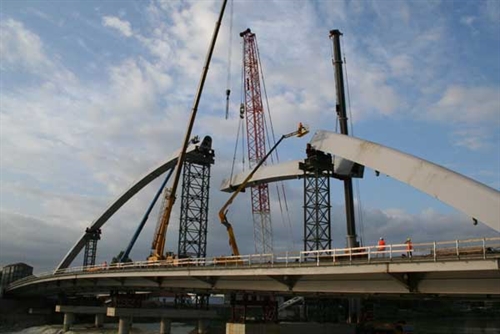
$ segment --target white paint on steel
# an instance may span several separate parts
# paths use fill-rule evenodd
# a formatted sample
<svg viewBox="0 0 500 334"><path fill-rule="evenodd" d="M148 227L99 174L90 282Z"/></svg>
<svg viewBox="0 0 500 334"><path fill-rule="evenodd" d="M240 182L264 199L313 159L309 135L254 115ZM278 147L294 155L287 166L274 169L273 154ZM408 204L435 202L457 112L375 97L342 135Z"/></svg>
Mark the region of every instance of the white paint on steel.
<svg viewBox="0 0 500 334"><path fill-rule="evenodd" d="M115 213L131 198L146 186L158 177L170 169L175 167L180 150L178 150L164 162L155 168L151 170L135 182L122 194L112 202L109 206L89 227L91 229L100 229L111 217ZM65 256L56 269L57 270L67 268L79 253L85 245L86 241L86 233L84 232L80 238ZM189 145L186 151L188 154L196 149L196 145Z"/></svg>
<svg viewBox="0 0 500 334"><path fill-rule="evenodd" d="M273 165L263 166L258 170L256 172L245 187L246 188L265 183L269 183L286 180L302 178L305 172L299 169L299 163L304 161L302 160L295 160ZM350 176L357 177L352 175L351 175L354 164L352 161L338 157L333 157L334 169L334 173L338 176ZM231 177L233 178L224 179L219 190L226 192L232 192L243 182L251 171L246 171Z"/></svg>
<svg viewBox="0 0 500 334"><path fill-rule="evenodd" d="M321 130L316 132L310 143L314 148L358 163L394 178L428 194L487 225L496 231L500 231L500 192L474 180L443 167L425 160L376 143L349 136Z"/></svg>

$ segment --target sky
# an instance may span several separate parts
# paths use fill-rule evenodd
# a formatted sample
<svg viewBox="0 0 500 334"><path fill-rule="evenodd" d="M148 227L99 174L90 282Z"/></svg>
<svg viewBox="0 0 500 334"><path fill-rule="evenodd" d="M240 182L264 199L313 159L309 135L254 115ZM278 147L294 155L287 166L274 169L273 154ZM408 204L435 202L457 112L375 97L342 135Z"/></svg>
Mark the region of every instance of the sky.
<svg viewBox="0 0 500 334"><path fill-rule="evenodd" d="M181 146L221 2L208 0L198 1L44 1L0 0L0 265L25 261L39 272L53 269L96 217L135 181ZM230 254L225 230L216 215L229 195L218 190L222 180L228 176L234 159L237 170L241 170L242 149L234 156L241 91L242 41L238 33L249 27L256 33L272 122L277 136L294 130L299 121L308 124L313 134L318 129L336 131L335 90L330 29L342 30L351 134L437 163L500 190L500 2L496 0L470 1L343 1L247 1L229 0L202 95L193 135L212 136L216 159L211 171L207 253L211 255ZM364 245L374 245L381 236L394 245L411 236L414 243L482 237L499 237L499 233L482 224L474 225L468 216L415 189L367 168L363 179L356 181L357 233ZM131 200L105 225L98 246L97 262L108 261L125 248L160 184L159 178ZM274 184L270 186L275 252L302 249L303 181L287 181L284 186L287 190L288 211L282 215ZM236 199L229 213L242 255L254 252L249 191ZM342 182L331 179L333 247L344 248L346 233ZM149 253L158 211L157 206L130 255L135 260L144 260ZM305 147L311 136L289 139L280 146L280 161L305 159ZM180 200L176 203L167 235L167 250L177 250ZM229 118L225 119L225 90L232 89ZM82 265L79 257L72 265Z"/></svg>

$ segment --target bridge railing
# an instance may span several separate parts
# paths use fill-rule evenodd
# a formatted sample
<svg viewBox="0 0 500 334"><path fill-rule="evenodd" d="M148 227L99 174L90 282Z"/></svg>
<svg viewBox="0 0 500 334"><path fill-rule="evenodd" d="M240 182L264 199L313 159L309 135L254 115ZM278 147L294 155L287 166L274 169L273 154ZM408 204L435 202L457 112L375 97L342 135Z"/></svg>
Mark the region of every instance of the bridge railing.
<svg viewBox="0 0 500 334"><path fill-rule="evenodd" d="M284 266L341 265L393 262L424 262L444 260L475 259L485 259L489 257L500 257L500 237L461 240L413 243L410 256L407 244L389 244L383 249L376 245L372 246L364 246L353 248L340 248L324 250L289 252L274 254L254 254L235 256L200 258L191 258L157 261L153 262L147 261L140 261L107 265L81 266L68 268L26 277L10 284L8 289L33 281L56 275L70 275L93 274L105 271L135 270L140 269L150 270L169 269L183 269L187 267L205 269L212 267L232 267L236 268L261 266L266 267Z"/></svg>
<svg viewBox="0 0 500 334"><path fill-rule="evenodd" d="M326 250L304 251L300 252L299 263L306 262L316 261L318 265L329 260L334 263L339 262L343 263L360 262L385 261L437 261L444 258L448 259L453 258L486 258L487 254L496 253L500 253L500 237L495 237L491 238L482 238L462 240L444 241L424 243L413 243L410 247L407 243L399 244L390 244L382 247L377 245L371 246L364 246L353 248L341 248Z"/></svg>

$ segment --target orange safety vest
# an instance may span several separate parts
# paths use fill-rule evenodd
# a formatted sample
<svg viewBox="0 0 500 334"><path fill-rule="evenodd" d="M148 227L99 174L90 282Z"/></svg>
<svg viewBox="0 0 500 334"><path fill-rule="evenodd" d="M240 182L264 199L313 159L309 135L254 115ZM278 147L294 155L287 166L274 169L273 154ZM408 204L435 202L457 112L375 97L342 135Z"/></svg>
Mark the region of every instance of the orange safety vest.
<svg viewBox="0 0 500 334"><path fill-rule="evenodd" d="M385 250L385 246L386 244L384 240L379 240L378 245L378 251L383 251Z"/></svg>
<svg viewBox="0 0 500 334"><path fill-rule="evenodd" d="M407 248L406 246L407 251L411 251L412 249L412 242L410 241L405 242L407 243Z"/></svg>

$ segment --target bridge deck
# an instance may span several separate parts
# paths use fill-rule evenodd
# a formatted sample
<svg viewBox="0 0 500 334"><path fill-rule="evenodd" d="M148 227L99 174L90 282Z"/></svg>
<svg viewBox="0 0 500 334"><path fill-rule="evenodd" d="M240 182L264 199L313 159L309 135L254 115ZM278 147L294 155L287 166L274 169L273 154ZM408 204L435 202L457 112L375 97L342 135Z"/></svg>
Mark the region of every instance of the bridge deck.
<svg viewBox="0 0 500 334"><path fill-rule="evenodd" d="M403 255L406 245L388 245L385 251L377 251L376 246L351 249L337 249L278 255L247 255L233 258L223 263L216 259L181 259L175 266L166 262L142 262L128 263L113 267L70 268L53 273L24 279L11 284L7 291L12 294L39 294L52 295L63 291L68 294L95 293L106 293L112 290L137 291L182 291L215 293L233 291L250 291L289 294L396 294L472 295L500 297L500 238L490 238L436 243L415 244L412 259Z"/></svg>

